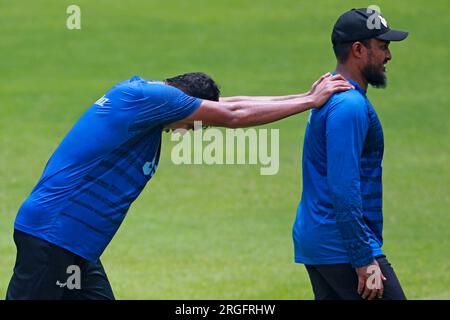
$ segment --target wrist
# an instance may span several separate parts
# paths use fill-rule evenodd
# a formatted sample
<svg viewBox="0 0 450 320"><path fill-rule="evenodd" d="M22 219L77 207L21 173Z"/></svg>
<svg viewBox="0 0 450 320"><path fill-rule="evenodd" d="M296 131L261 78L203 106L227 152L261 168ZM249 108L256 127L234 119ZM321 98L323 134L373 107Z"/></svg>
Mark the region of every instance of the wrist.
<svg viewBox="0 0 450 320"><path fill-rule="evenodd" d="M306 108L306 110L311 109L317 105L316 100L313 94L309 93L308 93L303 97L304 101L304 104Z"/></svg>

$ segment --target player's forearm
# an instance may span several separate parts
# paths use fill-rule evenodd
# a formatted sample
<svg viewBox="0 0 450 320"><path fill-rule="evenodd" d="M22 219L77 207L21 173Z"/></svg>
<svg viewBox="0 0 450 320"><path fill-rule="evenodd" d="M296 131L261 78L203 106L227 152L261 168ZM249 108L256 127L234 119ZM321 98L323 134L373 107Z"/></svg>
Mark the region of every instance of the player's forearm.
<svg viewBox="0 0 450 320"><path fill-rule="evenodd" d="M303 93L299 94L280 96L240 96L222 97L218 100L221 102L240 102L251 101L262 102L279 101L283 101L300 98L304 97L308 95L308 93Z"/></svg>
<svg viewBox="0 0 450 320"><path fill-rule="evenodd" d="M349 201L348 196L341 197L340 199L333 195L333 206L335 209L336 222L339 230L350 261L353 267L356 268L370 264L374 259L372 250L368 236L364 230L363 224L365 225L360 206Z"/></svg>
<svg viewBox="0 0 450 320"><path fill-rule="evenodd" d="M327 140L327 176L328 186L334 211L337 226L339 230L351 264L355 268L370 264L373 260L373 252L367 232L363 214L363 204L361 190L361 184L359 174L360 170L359 165L360 160L356 159L360 152L358 148L353 148L340 139L352 140L343 128L340 130L329 130ZM328 118L328 129L336 119L334 118ZM337 139L336 135L341 135Z"/></svg>
<svg viewBox="0 0 450 320"><path fill-rule="evenodd" d="M359 176L359 167L356 162L354 163L346 158L354 154L350 148L345 148L338 152L334 152L340 146L333 147L329 146L327 150L327 179L336 221L339 230L351 264L356 268L369 264L373 261L373 253L369 238L366 232L366 227L363 215L362 197ZM328 138L326 142L336 144L335 138ZM340 133L332 131L327 134L339 134ZM342 130L341 135L346 136Z"/></svg>
<svg viewBox="0 0 450 320"><path fill-rule="evenodd" d="M276 121L307 110L311 108L315 105L314 100L311 96L308 95L283 101L244 101L228 103L224 104L227 109L229 109L231 116L230 120L226 124L227 127L237 128L238 127L247 127L265 124Z"/></svg>

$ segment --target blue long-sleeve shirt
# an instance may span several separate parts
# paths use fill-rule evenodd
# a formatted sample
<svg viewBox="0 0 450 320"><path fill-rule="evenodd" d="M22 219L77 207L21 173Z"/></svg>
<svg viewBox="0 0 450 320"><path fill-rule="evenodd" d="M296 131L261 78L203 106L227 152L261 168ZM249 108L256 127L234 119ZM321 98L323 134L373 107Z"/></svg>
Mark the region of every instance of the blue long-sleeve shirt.
<svg viewBox="0 0 450 320"><path fill-rule="evenodd" d="M303 151L303 191L293 229L293 236L295 248L295 262L314 265L321 264L351 263L354 268L369 264L375 257L383 254L381 250L382 242L382 160L384 147L382 127L374 108L366 97L366 92L355 82L350 80L355 89L333 95L321 109L312 109L306 130Z"/></svg>

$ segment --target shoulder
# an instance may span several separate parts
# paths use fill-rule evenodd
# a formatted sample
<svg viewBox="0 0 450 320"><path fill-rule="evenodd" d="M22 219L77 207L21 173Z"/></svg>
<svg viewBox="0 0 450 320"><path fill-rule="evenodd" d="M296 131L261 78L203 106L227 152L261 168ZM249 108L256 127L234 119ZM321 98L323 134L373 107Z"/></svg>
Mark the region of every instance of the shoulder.
<svg viewBox="0 0 450 320"><path fill-rule="evenodd" d="M347 91L337 93L333 95L330 99L330 105L333 106L341 106L345 105L356 106L366 106L366 100L364 96L358 91L356 89L352 89Z"/></svg>
<svg viewBox="0 0 450 320"><path fill-rule="evenodd" d="M142 97L142 89L140 84L143 80L137 76L133 76L132 78L122 81L116 84L109 90L108 95L114 97L116 97L122 100L124 99L127 100L129 99L132 100L138 99Z"/></svg>
<svg viewBox="0 0 450 320"><path fill-rule="evenodd" d="M145 80L138 83L141 89L144 97L151 96L155 98L165 98L163 99L172 98L179 98L186 95L183 91L173 86L169 85L162 81L149 81Z"/></svg>
<svg viewBox="0 0 450 320"><path fill-rule="evenodd" d="M112 89L121 90L125 90L125 92L133 92L154 91L160 91L175 92L180 91L176 88L168 85L165 82L156 80L146 80L136 75L128 79L120 82L115 85Z"/></svg>
<svg viewBox="0 0 450 320"><path fill-rule="evenodd" d="M352 89L347 91L338 93L333 95L327 103L327 113L336 113L352 115L367 115L367 104L366 99L358 90Z"/></svg>

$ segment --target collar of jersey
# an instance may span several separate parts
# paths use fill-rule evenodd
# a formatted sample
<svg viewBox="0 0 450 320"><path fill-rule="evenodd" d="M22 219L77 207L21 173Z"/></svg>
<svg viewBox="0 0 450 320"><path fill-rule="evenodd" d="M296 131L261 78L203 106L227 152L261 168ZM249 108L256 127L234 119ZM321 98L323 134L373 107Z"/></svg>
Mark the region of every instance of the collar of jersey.
<svg viewBox="0 0 450 320"><path fill-rule="evenodd" d="M362 94L362 95L366 96L366 90L365 90L355 81L351 79L345 79L354 86L356 90ZM331 75L335 75L338 73L335 71L331 73L333 74Z"/></svg>
<svg viewBox="0 0 450 320"><path fill-rule="evenodd" d="M347 79L347 81L353 85L357 91L358 91L363 95L365 96L366 94L366 90L365 90L355 81L351 79Z"/></svg>

